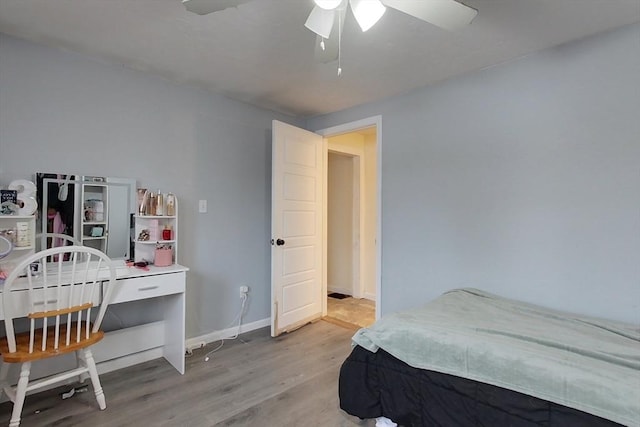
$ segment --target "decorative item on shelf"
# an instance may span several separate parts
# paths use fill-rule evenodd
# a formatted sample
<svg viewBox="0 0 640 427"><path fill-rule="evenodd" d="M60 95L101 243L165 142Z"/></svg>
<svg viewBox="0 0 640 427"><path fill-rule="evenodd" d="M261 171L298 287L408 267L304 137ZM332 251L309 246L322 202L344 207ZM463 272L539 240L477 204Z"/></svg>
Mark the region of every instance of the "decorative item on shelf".
<svg viewBox="0 0 640 427"><path fill-rule="evenodd" d="M32 215L36 212L38 205L36 199L36 195L37 191L36 186L33 182L23 179L15 180L10 183L8 187L8 191L16 191L16 200L14 203L18 205L18 214L27 216Z"/></svg>
<svg viewBox="0 0 640 427"><path fill-rule="evenodd" d="M138 188L137 191L138 215L145 215L146 213L146 208L147 198L148 196L147 189L143 188Z"/></svg>
<svg viewBox="0 0 640 427"><path fill-rule="evenodd" d="M155 249L154 264L155 266L162 267L169 266L173 264L172 255L173 257L171 246L159 245Z"/></svg>
<svg viewBox="0 0 640 427"><path fill-rule="evenodd" d="M0 190L0 203L9 202L14 203L12 204L17 204L17 196L18 192L15 190Z"/></svg>
<svg viewBox="0 0 640 427"><path fill-rule="evenodd" d="M37 188L35 184L31 181L26 180L22 179L12 181L8 186L8 189L17 191L18 194L21 194L27 197L35 197L37 192Z"/></svg>
<svg viewBox="0 0 640 427"><path fill-rule="evenodd" d="M85 203L85 221L94 222L100 222L104 221L104 202L99 199L88 199Z"/></svg>
<svg viewBox="0 0 640 427"><path fill-rule="evenodd" d="M155 215L160 216L164 215L164 201L163 194L158 190L156 197Z"/></svg>
<svg viewBox="0 0 640 427"><path fill-rule="evenodd" d="M158 220L156 219L151 219L148 221L149 239L150 241L154 241L154 242L159 240L160 233L159 232L159 227Z"/></svg>
<svg viewBox="0 0 640 427"><path fill-rule="evenodd" d="M29 222L16 222L16 232L15 247L28 247L32 245L30 237L30 231Z"/></svg>
<svg viewBox="0 0 640 427"><path fill-rule="evenodd" d="M139 234L137 240L140 241L149 241L150 239L150 234L148 229L143 229Z"/></svg>
<svg viewBox="0 0 640 427"><path fill-rule="evenodd" d="M17 231L14 227L10 229L0 229L0 237L7 239L12 245L15 245L16 241L16 235Z"/></svg>
<svg viewBox="0 0 640 427"><path fill-rule="evenodd" d="M168 193L166 197L166 215L169 216L175 216L176 214L176 198L173 193Z"/></svg>
<svg viewBox="0 0 640 427"><path fill-rule="evenodd" d="M151 192L149 194L147 206L147 215L155 216L156 214L156 200L157 198L155 193Z"/></svg>
<svg viewBox="0 0 640 427"><path fill-rule="evenodd" d="M0 259L2 259L9 255L12 252L13 248L13 242L4 236L0 235Z"/></svg>
<svg viewBox="0 0 640 427"><path fill-rule="evenodd" d="M0 215L18 215L19 213L20 207L16 204L9 201L5 201L0 204Z"/></svg>
<svg viewBox="0 0 640 427"><path fill-rule="evenodd" d="M101 200L90 200L91 203L93 207L94 213L94 221L103 221L105 220L104 211L104 202Z"/></svg>
<svg viewBox="0 0 640 427"><path fill-rule="evenodd" d="M38 204L34 196L24 196L19 193L18 196L18 202L17 204L19 208L19 214L27 216L32 215L37 211Z"/></svg>
<svg viewBox="0 0 640 427"><path fill-rule="evenodd" d="M19 214L19 208L17 196L18 192L15 190L0 190L0 214L5 215L15 215Z"/></svg>
<svg viewBox="0 0 640 427"><path fill-rule="evenodd" d="M162 240L169 241L167 240L172 240L172 228L171 226L167 224L162 231Z"/></svg>
<svg viewBox="0 0 640 427"><path fill-rule="evenodd" d="M104 231L103 227L99 226L94 226L93 228L92 226L90 233L91 233L91 237L102 237L104 232Z"/></svg>

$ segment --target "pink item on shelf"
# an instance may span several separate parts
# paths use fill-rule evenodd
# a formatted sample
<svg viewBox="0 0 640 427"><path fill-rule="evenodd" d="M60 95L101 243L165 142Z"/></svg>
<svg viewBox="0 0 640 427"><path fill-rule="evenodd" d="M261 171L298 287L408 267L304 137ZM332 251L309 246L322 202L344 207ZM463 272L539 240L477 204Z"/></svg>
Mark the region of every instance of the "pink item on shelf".
<svg viewBox="0 0 640 427"><path fill-rule="evenodd" d="M173 263L172 256L173 258L172 249L163 249L159 248L155 250L154 266L163 267L172 265Z"/></svg>
<svg viewBox="0 0 640 427"><path fill-rule="evenodd" d="M148 226L149 234L149 241L156 242L160 240L161 234L158 229L159 227L158 220L156 219L152 219L154 220L149 220Z"/></svg>

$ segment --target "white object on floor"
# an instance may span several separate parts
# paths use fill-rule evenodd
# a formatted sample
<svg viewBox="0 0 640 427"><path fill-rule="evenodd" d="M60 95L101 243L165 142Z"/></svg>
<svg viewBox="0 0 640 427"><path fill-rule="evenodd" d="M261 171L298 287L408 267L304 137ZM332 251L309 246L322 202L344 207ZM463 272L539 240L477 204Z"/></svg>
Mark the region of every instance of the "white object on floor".
<svg viewBox="0 0 640 427"><path fill-rule="evenodd" d="M378 417L377 419L376 417L376 422L375 427L397 427L397 424L385 417Z"/></svg>

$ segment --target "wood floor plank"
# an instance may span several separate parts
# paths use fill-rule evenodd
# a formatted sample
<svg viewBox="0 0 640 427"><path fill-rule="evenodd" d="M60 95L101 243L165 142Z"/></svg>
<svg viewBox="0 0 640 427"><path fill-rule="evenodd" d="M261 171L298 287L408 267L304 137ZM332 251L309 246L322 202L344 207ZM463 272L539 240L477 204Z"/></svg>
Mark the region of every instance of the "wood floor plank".
<svg viewBox="0 0 640 427"><path fill-rule="evenodd" d="M107 409L99 412L91 386L69 399L61 400L60 394L69 390L71 385L28 396L23 411L23 426L134 426L309 426L346 427L375 425L372 421L361 421L342 412L338 407L337 382L339 367L351 350L350 340L354 331L329 322L319 321L277 338L271 338L267 328L241 335L238 340L226 341L220 350L212 354L208 362L203 361L205 354L218 346L216 342L196 352L186 360L186 374L181 376L163 358L102 375L101 379L107 400ZM0 405L0 425L9 419L12 405L8 402Z"/></svg>
<svg viewBox="0 0 640 427"><path fill-rule="evenodd" d="M215 425L220 426L246 426L250 425L277 426L303 426L326 427L353 426L371 426L375 425L375 420L362 421L334 409L338 407L337 382L339 367L333 367L325 371L318 372L311 379L247 409L242 412Z"/></svg>

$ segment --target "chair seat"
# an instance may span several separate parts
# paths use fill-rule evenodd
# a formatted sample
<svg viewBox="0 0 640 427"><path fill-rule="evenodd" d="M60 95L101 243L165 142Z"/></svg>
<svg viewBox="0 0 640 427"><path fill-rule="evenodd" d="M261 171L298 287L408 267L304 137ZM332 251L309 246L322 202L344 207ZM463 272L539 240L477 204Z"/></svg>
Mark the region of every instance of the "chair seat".
<svg viewBox="0 0 640 427"><path fill-rule="evenodd" d="M85 324L83 324L80 341L76 342L77 330L77 325L75 322L71 327L71 341L69 345L65 345L65 339L67 331L67 324L60 325L60 342L57 349L54 348L54 328L50 327L47 335L47 347L43 352L42 347L42 329L37 330L35 334L35 345L32 353L29 353L29 332L16 334L16 352L9 354L7 341L5 337L0 339L0 352L5 363L19 363L49 358L76 351L94 344L100 341L104 336L104 331L99 331L93 334L90 327L89 337L85 338Z"/></svg>

